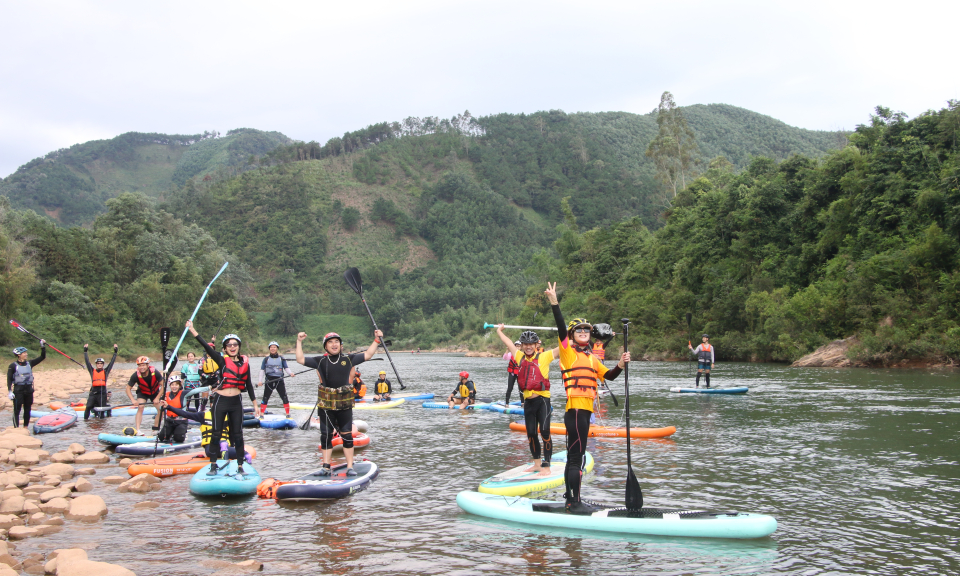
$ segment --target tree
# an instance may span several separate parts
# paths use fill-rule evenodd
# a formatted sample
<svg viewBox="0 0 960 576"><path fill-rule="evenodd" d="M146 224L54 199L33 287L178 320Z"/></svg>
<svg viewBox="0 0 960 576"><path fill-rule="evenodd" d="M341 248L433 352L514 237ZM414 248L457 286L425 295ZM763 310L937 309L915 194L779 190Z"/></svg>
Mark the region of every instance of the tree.
<svg viewBox="0 0 960 576"><path fill-rule="evenodd" d="M680 108L676 104L670 91L664 91L658 109L657 122L659 129L657 136L649 144L645 154L655 162L657 179L662 182L671 200L680 191L686 188L686 180L693 180L696 167L700 162L699 156L700 152L694 132L687 123Z"/></svg>

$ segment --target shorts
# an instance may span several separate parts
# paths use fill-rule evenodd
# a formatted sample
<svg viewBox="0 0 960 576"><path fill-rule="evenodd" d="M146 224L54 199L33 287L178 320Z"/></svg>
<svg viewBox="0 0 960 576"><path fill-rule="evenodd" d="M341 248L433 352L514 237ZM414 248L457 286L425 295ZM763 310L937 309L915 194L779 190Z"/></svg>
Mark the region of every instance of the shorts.
<svg viewBox="0 0 960 576"><path fill-rule="evenodd" d="M710 370L711 368L711 363L707 362L698 362L698 370Z"/></svg>
<svg viewBox="0 0 960 576"><path fill-rule="evenodd" d="M154 401L159 395L159 391L152 395L148 395L144 394L138 390L136 394L136 399L146 399L149 403L153 403Z"/></svg>

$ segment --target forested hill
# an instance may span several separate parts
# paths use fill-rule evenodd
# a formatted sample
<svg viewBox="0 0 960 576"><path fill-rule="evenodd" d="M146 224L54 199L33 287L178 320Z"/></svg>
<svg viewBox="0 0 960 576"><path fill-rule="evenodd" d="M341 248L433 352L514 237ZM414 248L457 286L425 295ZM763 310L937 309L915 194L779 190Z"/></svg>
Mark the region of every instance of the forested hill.
<svg viewBox="0 0 960 576"><path fill-rule="evenodd" d="M173 135L131 132L106 140L92 141L52 152L29 162L0 182L0 195L8 196L14 208L27 208L48 216L65 225L90 224L96 215L106 211L105 201L124 192L138 192L155 197L175 187L181 187L189 178L225 177L247 168L248 158L266 153L281 145L288 144L292 141L281 133L237 128L222 136L215 132L189 135Z"/></svg>

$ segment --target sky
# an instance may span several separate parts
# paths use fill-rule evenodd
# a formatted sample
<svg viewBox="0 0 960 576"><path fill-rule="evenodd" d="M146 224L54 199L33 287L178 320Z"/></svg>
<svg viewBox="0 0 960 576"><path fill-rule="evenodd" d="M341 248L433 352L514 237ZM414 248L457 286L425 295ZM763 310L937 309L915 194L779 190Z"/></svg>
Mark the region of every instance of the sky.
<svg viewBox="0 0 960 576"><path fill-rule="evenodd" d="M960 98L955 22L960 21L960 2L807 1L787 2L513 1L452 2L428 0L337 2L168 1L161 3L80 0L32 2L0 0L0 178L50 151L131 131L188 134L245 127L278 131L298 140L319 142L377 122L416 116L450 117L467 109L475 116L545 110L651 112L668 89L680 105L726 103L746 108L803 128L823 130L854 129L880 104L913 116Z"/></svg>

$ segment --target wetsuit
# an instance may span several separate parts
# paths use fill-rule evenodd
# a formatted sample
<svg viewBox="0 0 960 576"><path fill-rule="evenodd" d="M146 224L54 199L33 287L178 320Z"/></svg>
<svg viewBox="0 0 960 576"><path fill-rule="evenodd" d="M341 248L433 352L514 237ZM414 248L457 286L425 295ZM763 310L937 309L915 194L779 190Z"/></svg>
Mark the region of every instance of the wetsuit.
<svg viewBox="0 0 960 576"><path fill-rule="evenodd" d="M506 394L505 405L509 405L513 389L517 381L517 375L519 370L519 366L514 357L510 357L507 369L508 373L507 390ZM522 390L521 392L520 390L521 400L524 398Z"/></svg>
<svg viewBox="0 0 960 576"><path fill-rule="evenodd" d="M84 350L85 363L92 380L92 385L89 392L84 413L84 420L88 420L92 409L96 407L108 406L107 395L107 380L111 371L117 356L116 349L109 364L103 370L98 370L91 365L87 350ZM95 417L103 418L109 415L107 411L93 411Z"/></svg>
<svg viewBox="0 0 960 576"><path fill-rule="evenodd" d="M232 445L236 447L238 454L244 454L242 395L230 396L223 396L219 394L213 394L210 401L213 424L211 443L219 447L225 421L228 426ZM255 406L257 400L251 378L250 362L243 355L236 361L226 359L199 335L195 338L204 348L207 354L221 369L223 377L219 388L227 388L234 387L247 392ZM238 463L242 465L242 458L237 457ZM211 456L211 462L215 462L217 457Z"/></svg>
<svg viewBox="0 0 960 576"><path fill-rule="evenodd" d="M275 390L282 400L285 411L289 416L289 401L285 387L284 377L284 371L291 375L286 359L280 356L272 354L262 360L261 371L266 376L265 387L261 400L262 408L265 410L269 398L274 390Z"/></svg>
<svg viewBox="0 0 960 576"><path fill-rule="evenodd" d="M349 355L341 353L335 355L326 355L304 358L303 366L317 370L320 381L318 389L318 414L321 432L321 449L331 449L334 431L338 432L343 439L343 448L353 448L354 443L352 434L354 391L351 381L351 374L355 366L367 360L362 352Z"/></svg>
<svg viewBox="0 0 960 576"><path fill-rule="evenodd" d="M550 429L552 408L550 398L549 366L555 358L552 351L537 353L531 358L527 358L523 352L518 350L512 359L517 366L517 376L520 393L524 400L524 415L526 431L533 460L541 460L541 447L539 437L543 439L542 468L549 468L553 451Z"/></svg>
<svg viewBox="0 0 960 576"><path fill-rule="evenodd" d="M209 427L212 431L213 424L211 415L210 419L204 418L210 412L199 412L168 406L167 410L176 414L177 416L187 420L195 421L201 424L201 434L205 434L205 428ZM221 453L219 444L215 445L204 437L207 441L206 445L201 442L207 457L213 459L217 458L221 459L236 459L236 451L233 446L229 446L227 458L223 458Z"/></svg>
<svg viewBox="0 0 960 576"><path fill-rule="evenodd" d="M18 360L9 365L7 375L8 392L12 391L14 395L13 403L14 407L13 416L14 427L19 427L19 416L22 408L24 412L23 419L23 426L28 428L30 421L34 390L34 376L31 369L46 358L45 346L41 346L41 353L39 357L22 363Z"/></svg>

